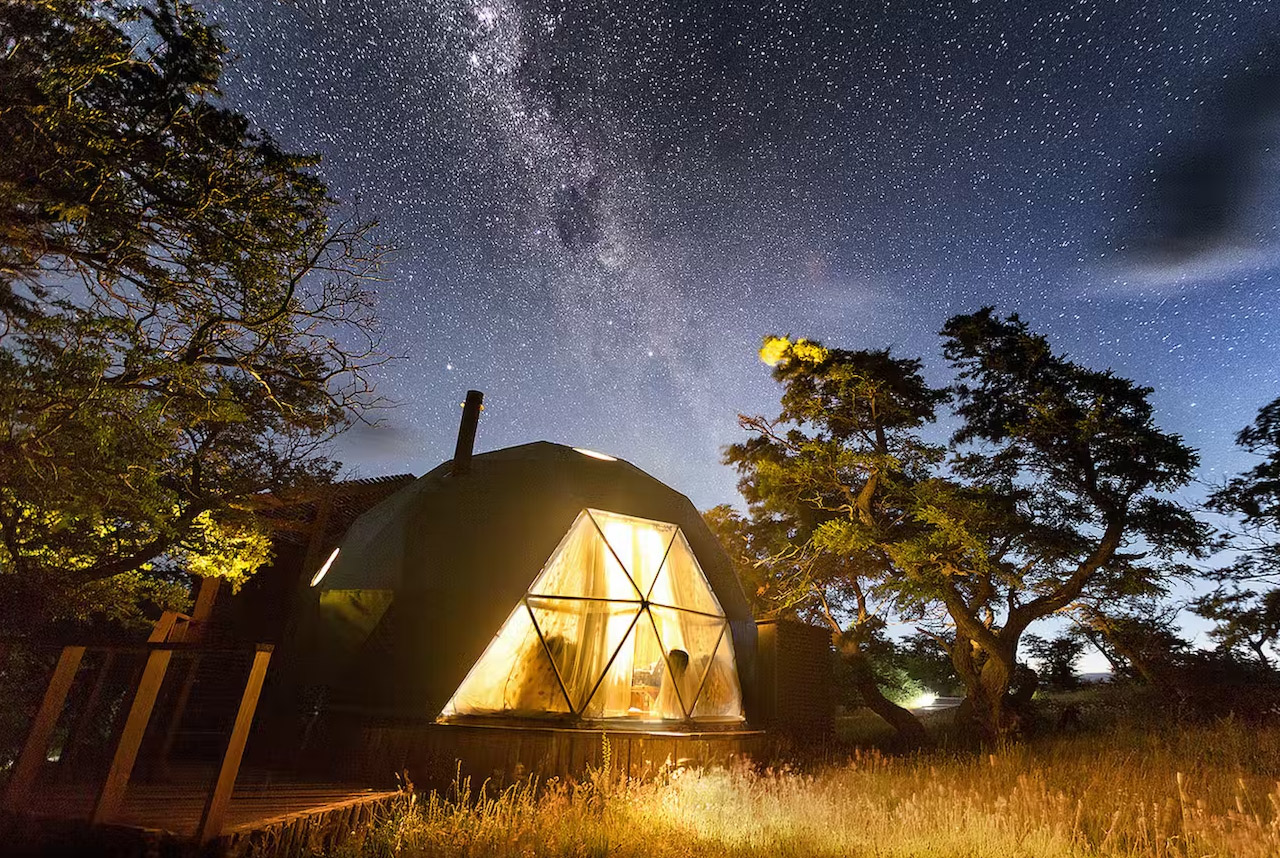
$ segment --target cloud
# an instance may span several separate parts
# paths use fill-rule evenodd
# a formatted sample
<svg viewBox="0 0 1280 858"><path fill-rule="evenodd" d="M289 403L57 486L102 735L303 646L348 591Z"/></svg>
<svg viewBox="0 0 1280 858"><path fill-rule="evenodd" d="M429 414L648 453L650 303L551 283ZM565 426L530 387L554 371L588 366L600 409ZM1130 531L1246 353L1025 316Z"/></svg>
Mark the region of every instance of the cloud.
<svg viewBox="0 0 1280 858"><path fill-rule="evenodd" d="M356 464L370 472L391 470L406 471L421 467L428 453L427 445L419 433L408 427L381 422L374 425L362 424L353 425L339 436L335 443L335 451L338 459Z"/></svg>
<svg viewBox="0 0 1280 858"><path fill-rule="evenodd" d="M1215 280L1274 265L1277 249L1259 244L1259 222L1265 211L1272 172L1279 165L1275 153L1280 144L1280 58L1276 43L1263 52L1265 61L1229 78L1209 100L1211 117L1197 133L1163 154L1152 169L1150 185L1137 201L1137 226L1121 238L1119 252L1121 267L1116 279L1144 289L1193 285L1198 281Z"/></svg>
<svg viewBox="0 0 1280 858"><path fill-rule="evenodd" d="M1205 249L1195 255L1175 257L1129 257L1122 262L1092 273L1084 291L1086 295L1100 294L1121 297L1166 297L1182 294L1201 287L1254 277L1269 272L1280 272L1280 247L1243 247L1225 244L1219 247Z"/></svg>

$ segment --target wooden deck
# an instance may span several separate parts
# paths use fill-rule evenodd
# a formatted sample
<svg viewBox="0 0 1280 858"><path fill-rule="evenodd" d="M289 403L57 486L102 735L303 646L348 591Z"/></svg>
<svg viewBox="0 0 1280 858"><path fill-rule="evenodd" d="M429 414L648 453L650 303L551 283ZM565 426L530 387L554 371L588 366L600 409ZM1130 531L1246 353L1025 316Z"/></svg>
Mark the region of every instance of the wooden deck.
<svg viewBox="0 0 1280 858"><path fill-rule="evenodd" d="M108 825L89 826L96 792L95 784L40 784L35 798L19 815L11 815L0 827L22 854L60 854L70 848L116 855L154 854L158 846L164 854L236 855L258 853L277 855L307 854L316 849L336 846L378 815L390 810L404 793L360 785L315 781L263 771L243 770L235 786L226 811L222 835L202 849L195 839L208 795L208 780L213 773L192 773L168 783L130 783L118 813Z"/></svg>

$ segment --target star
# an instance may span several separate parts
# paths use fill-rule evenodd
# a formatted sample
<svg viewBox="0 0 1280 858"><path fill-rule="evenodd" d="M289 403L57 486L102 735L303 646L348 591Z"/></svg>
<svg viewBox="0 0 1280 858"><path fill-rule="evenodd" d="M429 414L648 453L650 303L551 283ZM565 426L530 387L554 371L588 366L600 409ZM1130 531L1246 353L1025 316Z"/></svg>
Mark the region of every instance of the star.
<svg viewBox="0 0 1280 858"><path fill-rule="evenodd" d="M1206 473L1232 473L1239 461L1233 434L1280 391L1279 185L1258 178L1212 248L1153 261L1134 252L1161 222L1178 165L1214 152L1245 152L1259 177L1279 175L1264 88L1254 115L1239 93L1273 70L1278 0L1169 6L1072 0L1027 4L909 1L890 4L808 4L793 0L740 4L494 0L269 3L223 0L207 4L235 58L223 86L227 100L290 148L319 153L332 196L380 221L380 237L398 249L378 291L390 360L379 372L379 392L396 404L384 418L427 440L423 456L444 460L452 450L458 396L469 387L487 392L479 447L588 438L673 484L702 507L738 500L733 472L719 463L721 447L741 438L735 415L776 410L778 390L754 356L764 333L792 333L851 348L886 348L922 358L934 382L947 381L936 333L948 315L990 305L1021 316L1075 358L1151 385L1164 427L1195 440ZM351 441L338 451L356 473L404 471Z"/></svg>

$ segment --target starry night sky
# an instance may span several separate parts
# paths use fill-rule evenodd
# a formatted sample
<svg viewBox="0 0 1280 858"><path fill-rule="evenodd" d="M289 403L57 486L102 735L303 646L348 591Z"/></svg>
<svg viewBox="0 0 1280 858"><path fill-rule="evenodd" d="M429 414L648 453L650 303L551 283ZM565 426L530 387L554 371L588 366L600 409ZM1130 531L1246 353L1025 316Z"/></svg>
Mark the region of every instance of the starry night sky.
<svg viewBox="0 0 1280 858"><path fill-rule="evenodd" d="M378 375L382 394L399 402L379 429L356 429L338 451L355 473L423 472L451 455L462 393L470 386L487 392L479 450L545 438L624 456L689 495L701 507L737 499L734 474L719 463L719 448L738 439L737 412L775 413L777 390L755 355L762 333L788 333L850 348L885 347L927 358L932 381L946 382L936 333L947 316L989 304L1021 316L1077 359L1153 385L1162 423L1201 449L1206 482L1245 465L1232 436L1280 391L1280 62L1280 2L991 2L727 3L482 0L226 0L206 6L237 56L224 83L229 100L290 147L321 153L333 194L381 221L381 237L399 248L380 291L388 351L404 357Z"/></svg>

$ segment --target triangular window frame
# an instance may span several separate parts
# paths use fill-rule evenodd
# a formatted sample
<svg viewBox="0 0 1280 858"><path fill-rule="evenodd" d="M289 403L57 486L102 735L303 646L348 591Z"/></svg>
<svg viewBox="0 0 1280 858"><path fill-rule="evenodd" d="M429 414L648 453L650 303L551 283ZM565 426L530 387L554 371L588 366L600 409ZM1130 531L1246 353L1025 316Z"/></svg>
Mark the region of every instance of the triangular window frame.
<svg viewBox="0 0 1280 858"><path fill-rule="evenodd" d="M445 720L470 714L503 714L499 712L464 713L456 711L455 701L464 694L472 680L482 674L482 667L517 610L522 608L534 630L544 658L551 664L560 695L574 720L614 722L688 722L698 720L742 720L742 701L730 624L719 601L680 527L671 523L587 507L579 513L497 633L444 708L440 717ZM673 669L672 653L650 606L671 612L718 620L721 627L709 652L697 656L706 660L691 696L679 681L668 678L682 717L637 717L631 714L591 717L586 714L629 641L634 644L637 623L647 622L658 647L666 677L684 677L695 654L682 649L687 661L680 671ZM551 601L638 606L587 692L581 695L578 705L566 679L562 659L552 651L544 625ZM630 585L629 599L607 592L601 597L553 591L564 586L563 562L568 550L584 537L581 530L588 524ZM627 524L636 540L635 528L643 526L656 533L670 533L647 587L641 588L644 569L638 566L633 545L632 563L626 562L601 522L611 519ZM729 700L737 715L700 719L694 716L714 666L719 649L727 637L733 688ZM714 613L673 603L684 599L652 600L660 581L675 574L668 565L677 544L687 567L684 575L694 574L692 581L684 581L679 587L701 590L700 600L709 597ZM683 642L685 629L678 621L671 631ZM606 558L604 583L606 591L612 588ZM567 713L548 710L547 717L563 718ZM613 613L603 610L606 627ZM674 597L678 588L668 584L669 593ZM539 611L545 615L540 624Z"/></svg>

